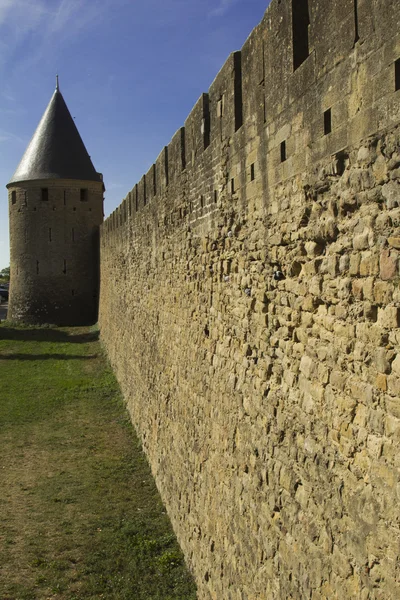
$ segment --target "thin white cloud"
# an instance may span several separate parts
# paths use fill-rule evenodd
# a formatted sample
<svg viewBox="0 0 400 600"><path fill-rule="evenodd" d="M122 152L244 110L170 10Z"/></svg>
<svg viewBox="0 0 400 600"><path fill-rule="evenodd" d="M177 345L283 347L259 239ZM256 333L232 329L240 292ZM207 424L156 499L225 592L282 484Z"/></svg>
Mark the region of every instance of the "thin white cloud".
<svg viewBox="0 0 400 600"><path fill-rule="evenodd" d="M9 141L16 142L21 145L26 146L27 142L27 140L23 139L20 137L10 132L5 131L0 129L0 143L11 142Z"/></svg>
<svg viewBox="0 0 400 600"><path fill-rule="evenodd" d="M238 0L220 0L219 4L213 9L209 12L209 16L212 17L220 17L227 13L231 8L234 4L236 4Z"/></svg>
<svg viewBox="0 0 400 600"><path fill-rule="evenodd" d="M108 182L110 183L107 183L107 191L110 191L123 188L124 186L121 184L112 182Z"/></svg>
<svg viewBox="0 0 400 600"><path fill-rule="evenodd" d="M16 49L23 44L25 40L34 36L38 39L34 51L25 56L19 65L26 69L30 69L49 53L49 46L54 53L54 41L58 42L56 48L61 49L62 43L68 42L80 34L83 29L96 26L100 20L104 20L113 0L102 0L100 11L97 3L84 0L58 0L51 2L47 0L0 0L0 45L1 51L0 64L7 65L7 54L11 56Z"/></svg>

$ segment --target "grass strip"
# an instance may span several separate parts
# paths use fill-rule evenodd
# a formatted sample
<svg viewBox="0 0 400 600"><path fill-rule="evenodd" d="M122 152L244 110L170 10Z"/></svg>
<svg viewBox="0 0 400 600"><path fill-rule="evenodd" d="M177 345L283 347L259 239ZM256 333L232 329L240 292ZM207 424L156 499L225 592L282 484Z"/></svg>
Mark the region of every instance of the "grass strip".
<svg viewBox="0 0 400 600"><path fill-rule="evenodd" d="M18 327L5 323L0 326L0 379L1 383L0 416L0 593L1 600L79 600L83 599L158 600L194 600L196 596L194 583L184 564L183 558L140 445L128 418L117 383L102 353L97 332L86 328L40 328Z"/></svg>

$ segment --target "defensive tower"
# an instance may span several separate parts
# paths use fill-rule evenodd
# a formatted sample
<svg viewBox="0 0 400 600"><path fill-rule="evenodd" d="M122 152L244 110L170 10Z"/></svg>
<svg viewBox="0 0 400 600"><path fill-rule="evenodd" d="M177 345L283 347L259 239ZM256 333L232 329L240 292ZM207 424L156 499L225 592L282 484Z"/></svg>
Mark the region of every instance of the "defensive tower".
<svg viewBox="0 0 400 600"><path fill-rule="evenodd" d="M71 325L88 324L97 320L99 278L99 252L98 231L103 219L103 197L104 187L101 174L96 171L60 91L57 78L56 89L40 122L8 186L10 225L11 283L8 318L17 321Z"/></svg>

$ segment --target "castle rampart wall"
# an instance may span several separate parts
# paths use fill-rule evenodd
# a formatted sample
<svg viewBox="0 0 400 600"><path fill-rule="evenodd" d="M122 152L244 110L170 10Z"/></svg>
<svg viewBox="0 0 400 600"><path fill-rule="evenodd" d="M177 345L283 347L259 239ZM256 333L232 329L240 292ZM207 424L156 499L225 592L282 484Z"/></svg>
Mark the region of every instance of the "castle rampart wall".
<svg viewBox="0 0 400 600"><path fill-rule="evenodd" d="M101 227L101 273L100 332L185 555L197 578L200 599L228 600L295 599L394 599L400 596L398 503L400 496L400 272L400 8L398 0L308 0L308 14L305 0L273 0L260 24L253 31L240 52L233 53L156 162Z"/></svg>

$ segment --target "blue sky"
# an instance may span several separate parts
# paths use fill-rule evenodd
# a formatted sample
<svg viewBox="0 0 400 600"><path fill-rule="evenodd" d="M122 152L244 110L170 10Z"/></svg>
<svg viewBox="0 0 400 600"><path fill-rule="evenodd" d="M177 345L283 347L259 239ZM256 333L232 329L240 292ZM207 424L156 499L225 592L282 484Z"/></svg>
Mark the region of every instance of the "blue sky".
<svg viewBox="0 0 400 600"><path fill-rule="evenodd" d="M55 88L55 73L60 75L60 89L73 116L96 169L103 173L106 187L105 214L109 215L155 160L164 145L168 144L173 134L181 126L201 93L207 91L215 76L231 52L240 48L253 28L261 20L270 0L100 0L0 0L0 187L2 191L0 206L0 269L9 264L7 183L15 170Z"/></svg>

